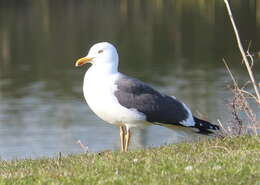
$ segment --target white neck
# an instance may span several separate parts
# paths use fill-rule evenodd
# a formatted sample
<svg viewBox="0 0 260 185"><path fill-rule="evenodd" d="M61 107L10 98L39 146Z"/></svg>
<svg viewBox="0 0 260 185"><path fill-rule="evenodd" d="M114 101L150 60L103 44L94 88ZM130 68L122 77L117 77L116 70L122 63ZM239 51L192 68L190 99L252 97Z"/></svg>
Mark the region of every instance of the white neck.
<svg viewBox="0 0 260 185"><path fill-rule="evenodd" d="M108 57L104 59L105 58L100 58L96 61L93 61L92 66L88 69L87 73L93 73L98 76L102 76L107 75L118 73L118 57L117 55L113 55L115 56Z"/></svg>
<svg viewBox="0 0 260 185"><path fill-rule="evenodd" d="M94 64L88 69L90 70L96 73L96 74L103 75L113 74L118 72L118 66L116 65L111 65L110 63L108 64L104 64L100 65L98 64Z"/></svg>

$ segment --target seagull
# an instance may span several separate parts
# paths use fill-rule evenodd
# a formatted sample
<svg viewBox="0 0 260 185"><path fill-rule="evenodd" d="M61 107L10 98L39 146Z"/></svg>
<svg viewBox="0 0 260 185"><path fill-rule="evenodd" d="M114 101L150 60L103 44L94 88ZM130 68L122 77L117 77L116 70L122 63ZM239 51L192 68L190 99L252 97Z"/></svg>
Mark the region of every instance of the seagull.
<svg viewBox="0 0 260 185"><path fill-rule="evenodd" d="M219 129L219 126L210 123L194 116L186 104L172 96L165 95L157 91L149 85L135 78L126 75L118 71L119 57L116 48L110 43L106 42L102 42L93 45L86 56L77 60L75 64L76 67L82 66L87 63L91 64L90 68L86 71L83 84L83 91L85 99L91 110L99 117L106 122L118 126L120 130L121 150L125 152L128 151L131 135L130 129L134 127L142 127L150 125L158 125L175 128L183 128L194 131L196 133L208 135Z"/></svg>

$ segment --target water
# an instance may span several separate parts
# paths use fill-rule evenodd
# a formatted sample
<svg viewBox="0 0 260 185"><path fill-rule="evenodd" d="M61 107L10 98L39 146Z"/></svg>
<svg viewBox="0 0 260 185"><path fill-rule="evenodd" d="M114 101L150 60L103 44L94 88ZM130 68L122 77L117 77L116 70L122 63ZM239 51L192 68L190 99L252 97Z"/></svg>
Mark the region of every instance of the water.
<svg viewBox="0 0 260 185"><path fill-rule="evenodd" d="M194 2L177 0L161 1L152 0L142 1L128 1L124 0L104 1L81 0L73 1L27 0L29 1L0 1L0 155L2 159L27 158L54 156L61 152L67 154L84 152L76 141L80 140L93 152L105 150L119 150L119 129L103 122L91 112L85 102L82 92L82 83L84 74L87 68L75 68L74 63L76 59L85 55L92 44L102 41L108 41L113 43L117 46L120 57L120 71L149 83L162 92L175 96L185 101L197 116L200 113L215 123L217 119L226 120L230 117L226 107L227 101L230 97L230 92L227 86L231 81L221 60L225 57L238 80L244 82L248 80L247 73L241 65L241 59L234 38L233 31L223 3L215 0ZM250 1L238 0L232 6L244 46L252 40L251 51L260 51L260 9L258 1ZM187 134L175 132L162 127L154 126L139 130L134 130L132 148L158 146L170 143L177 143L188 139ZM257 82L260 78L259 59L255 62L255 71Z"/></svg>

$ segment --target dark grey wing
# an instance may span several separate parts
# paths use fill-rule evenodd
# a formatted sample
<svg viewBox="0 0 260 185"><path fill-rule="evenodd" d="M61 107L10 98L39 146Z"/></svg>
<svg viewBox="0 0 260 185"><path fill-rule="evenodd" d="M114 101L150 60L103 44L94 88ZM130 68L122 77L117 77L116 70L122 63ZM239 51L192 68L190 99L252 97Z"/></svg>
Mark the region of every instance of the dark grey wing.
<svg viewBox="0 0 260 185"><path fill-rule="evenodd" d="M115 95L121 105L127 108L132 108L136 109L140 112L145 113L147 121L151 122L155 122L169 124L183 125L179 122L186 120L189 114L183 104L174 98L160 93L148 85L136 79L127 76L123 75L116 81L117 89Z"/></svg>

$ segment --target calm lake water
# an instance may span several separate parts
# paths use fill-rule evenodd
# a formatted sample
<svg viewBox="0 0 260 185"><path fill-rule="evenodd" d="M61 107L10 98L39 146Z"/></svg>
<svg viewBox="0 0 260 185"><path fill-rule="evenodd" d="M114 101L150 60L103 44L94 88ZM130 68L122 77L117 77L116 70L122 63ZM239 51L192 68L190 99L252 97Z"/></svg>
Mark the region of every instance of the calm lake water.
<svg viewBox="0 0 260 185"><path fill-rule="evenodd" d="M83 76L88 67L74 68L74 61L80 57L85 56L90 46L97 42L106 41L114 43L118 49L120 60L120 70L128 75L137 77L165 93L176 96L188 104L196 115L201 114L212 122L217 122L217 118L223 121L231 119L226 104L231 96L230 91L227 87L231 82L222 62L222 58L226 59L235 75L242 84L248 80L247 73L241 63L241 58L236 43L231 25L223 2L214 0L196 1L170 0L165 1L159 0L130 1L124 0L79 0L75 1L63 0L59 1L43 0L35 1L31 0L21 1L12 1L0 1L0 158L5 159L46 157L55 156L60 152L67 154L84 152L76 141L80 140L93 152L105 150L118 150L120 146L118 128L104 122L94 115L88 107L83 97L82 88ZM260 2L251 0L237 0L231 5L245 48L251 40L251 51L260 51ZM131 148L149 147L158 146L170 143L177 143L191 138L183 133L178 133L163 127L153 126L140 130L135 129ZM256 59L254 70L258 83L260 79L260 61ZM260 111L256 108L258 114Z"/></svg>

